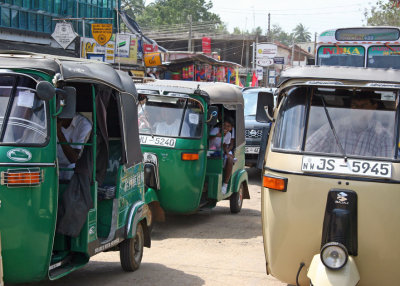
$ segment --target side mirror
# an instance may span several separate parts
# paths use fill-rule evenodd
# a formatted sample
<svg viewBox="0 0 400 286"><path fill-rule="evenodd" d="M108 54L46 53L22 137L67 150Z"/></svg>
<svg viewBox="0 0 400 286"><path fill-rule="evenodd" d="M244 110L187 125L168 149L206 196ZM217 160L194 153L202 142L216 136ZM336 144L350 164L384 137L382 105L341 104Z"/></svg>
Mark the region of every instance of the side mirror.
<svg viewBox="0 0 400 286"><path fill-rule="evenodd" d="M54 97L56 88L50 83L46 81L41 81L37 83L36 90L36 95L42 100L47 101L45 102L49 101Z"/></svg>
<svg viewBox="0 0 400 286"><path fill-rule="evenodd" d="M273 121L274 101L274 96L272 93L266 92L259 92L258 97L257 104L256 117L256 121L260 122L264 122L264 123Z"/></svg>
<svg viewBox="0 0 400 286"><path fill-rule="evenodd" d="M211 126L215 125L217 124L218 116L218 107L216 106L210 106L208 107L207 120L207 124Z"/></svg>
<svg viewBox="0 0 400 286"><path fill-rule="evenodd" d="M63 107L60 114L57 116L60 118L69 118L67 119L73 118L76 112L76 89L70 86L66 86L62 88L64 89L57 89L57 94L60 98L60 106L62 106Z"/></svg>

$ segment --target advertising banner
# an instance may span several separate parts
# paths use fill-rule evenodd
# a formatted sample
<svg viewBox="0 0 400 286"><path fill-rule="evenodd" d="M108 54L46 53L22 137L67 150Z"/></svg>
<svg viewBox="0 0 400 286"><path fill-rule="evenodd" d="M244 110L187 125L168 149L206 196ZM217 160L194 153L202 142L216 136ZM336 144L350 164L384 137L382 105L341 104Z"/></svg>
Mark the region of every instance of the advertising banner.
<svg viewBox="0 0 400 286"><path fill-rule="evenodd" d="M100 59L100 55L104 55L104 61L108 63L114 63L115 58L114 51L115 47L115 43L112 41L110 41L104 46L99 45L94 39L90 38L81 38L81 58L94 58L95 56L97 60ZM89 57L88 56L89 53Z"/></svg>
<svg viewBox="0 0 400 286"><path fill-rule="evenodd" d="M117 63L128 64L137 64L138 54L138 39L133 35L131 35L129 57L116 57L116 61Z"/></svg>
<svg viewBox="0 0 400 286"><path fill-rule="evenodd" d="M130 50L130 35L128 34L117 34L116 37L116 56L118 57L122 57L129 58Z"/></svg>
<svg viewBox="0 0 400 286"><path fill-rule="evenodd" d="M202 49L203 53L207 54L211 54L211 38L207 37L203 37L202 40Z"/></svg>
<svg viewBox="0 0 400 286"><path fill-rule="evenodd" d="M263 80L263 67L257 66L256 67L256 75L258 80Z"/></svg>
<svg viewBox="0 0 400 286"><path fill-rule="evenodd" d="M144 56L145 67L149 67L161 65L161 53L147 53Z"/></svg>
<svg viewBox="0 0 400 286"><path fill-rule="evenodd" d="M143 49L144 53L151 53L156 52L158 51L158 47L157 45L149 44L143 44Z"/></svg>
<svg viewBox="0 0 400 286"><path fill-rule="evenodd" d="M273 44L257 44L256 49L256 60L261 60L272 59L276 56L277 52L277 46Z"/></svg>

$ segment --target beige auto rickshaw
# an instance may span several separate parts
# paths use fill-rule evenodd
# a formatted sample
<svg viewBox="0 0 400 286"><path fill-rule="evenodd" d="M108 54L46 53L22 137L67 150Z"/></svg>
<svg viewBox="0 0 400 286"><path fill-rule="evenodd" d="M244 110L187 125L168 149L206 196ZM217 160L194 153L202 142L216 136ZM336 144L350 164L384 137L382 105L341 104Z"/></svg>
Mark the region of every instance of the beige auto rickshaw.
<svg viewBox="0 0 400 286"><path fill-rule="evenodd" d="M263 172L262 209L262 220L267 273L286 283L301 285L388 285L398 285L400 276L400 204L399 110L400 71L344 67L302 67L283 71L278 89L278 107L273 113L273 95L259 96L257 118L261 122L273 117L273 123L265 154L265 162Z"/></svg>

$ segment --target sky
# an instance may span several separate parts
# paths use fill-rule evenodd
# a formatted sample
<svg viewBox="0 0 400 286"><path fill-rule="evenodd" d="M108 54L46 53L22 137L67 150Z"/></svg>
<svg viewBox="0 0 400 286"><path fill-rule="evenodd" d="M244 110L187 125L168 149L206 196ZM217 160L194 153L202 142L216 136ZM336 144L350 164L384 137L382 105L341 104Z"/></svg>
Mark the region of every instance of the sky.
<svg viewBox="0 0 400 286"><path fill-rule="evenodd" d="M365 9L369 10L375 4L377 0L352 0L354 1L344 0L325 1L317 0L216 0L212 0L214 6L211 10L211 12L218 14L223 22L227 25L229 31L232 32L234 27L238 27L242 30L252 30L259 25L265 34L268 26L268 13L270 13L270 26L279 25L284 31L289 33L294 29L297 24L302 23L313 36L315 32L319 34L325 30L333 28L348 27L352 27L366 25L364 14Z"/></svg>

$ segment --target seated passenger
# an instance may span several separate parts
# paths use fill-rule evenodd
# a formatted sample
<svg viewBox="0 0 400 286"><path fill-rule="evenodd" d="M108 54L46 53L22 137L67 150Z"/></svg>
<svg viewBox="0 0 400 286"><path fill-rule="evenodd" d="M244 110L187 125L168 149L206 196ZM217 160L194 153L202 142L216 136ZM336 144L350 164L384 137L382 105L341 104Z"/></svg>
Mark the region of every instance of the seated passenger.
<svg viewBox="0 0 400 286"><path fill-rule="evenodd" d="M224 165L224 175L222 188L221 190L223 194L227 194L227 188L229 180L231 176L233 167L234 159L232 152L230 148L231 138L231 134L233 123L231 119L227 118L224 123L223 126L224 139L223 140ZM209 149L214 150L220 150L221 146L222 136L220 127L214 127L210 132L210 136Z"/></svg>
<svg viewBox="0 0 400 286"><path fill-rule="evenodd" d="M57 123L57 134L58 142L81 143L86 143L90 135L92 128L92 124L87 118L77 112L72 119L58 118ZM84 146L82 145L78 145L58 144L57 149L57 153L59 165L60 168L74 168L76 163L80 156ZM60 171L60 180L70 180L73 174L73 171Z"/></svg>
<svg viewBox="0 0 400 286"><path fill-rule="evenodd" d="M155 135L168 136L179 136L179 132L181 120L181 117L177 118L173 116L168 112L169 108L162 108L161 111L159 121L154 124L155 128ZM183 122L181 134L180 136L185 137L190 137L190 129L187 123Z"/></svg>

